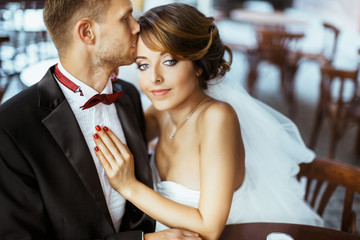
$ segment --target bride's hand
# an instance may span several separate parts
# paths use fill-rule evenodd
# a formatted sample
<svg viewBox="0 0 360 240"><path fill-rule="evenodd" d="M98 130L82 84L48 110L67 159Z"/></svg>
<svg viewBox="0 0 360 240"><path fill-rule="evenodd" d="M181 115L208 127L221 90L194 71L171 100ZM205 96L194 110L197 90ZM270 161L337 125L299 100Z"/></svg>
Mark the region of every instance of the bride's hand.
<svg viewBox="0 0 360 240"><path fill-rule="evenodd" d="M133 156L127 146L122 143L119 139L111 130L106 127L101 128L98 126L96 126L97 133L93 135L96 146L94 150L102 165L108 177L108 179L112 187L118 192L125 197L131 190L133 185L137 182L134 172L134 163Z"/></svg>

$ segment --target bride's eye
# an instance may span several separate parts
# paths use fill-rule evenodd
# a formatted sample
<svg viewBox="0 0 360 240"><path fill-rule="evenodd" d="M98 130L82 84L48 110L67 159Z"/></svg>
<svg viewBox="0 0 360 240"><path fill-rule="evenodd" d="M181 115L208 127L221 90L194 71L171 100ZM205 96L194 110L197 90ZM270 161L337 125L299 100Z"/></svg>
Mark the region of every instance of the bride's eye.
<svg viewBox="0 0 360 240"><path fill-rule="evenodd" d="M176 65L178 62L178 60L174 59L169 59L171 60L166 60L164 63L165 65L172 66Z"/></svg>
<svg viewBox="0 0 360 240"><path fill-rule="evenodd" d="M149 68L149 64L138 64L137 67L140 71L142 71L148 68Z"/></svg>

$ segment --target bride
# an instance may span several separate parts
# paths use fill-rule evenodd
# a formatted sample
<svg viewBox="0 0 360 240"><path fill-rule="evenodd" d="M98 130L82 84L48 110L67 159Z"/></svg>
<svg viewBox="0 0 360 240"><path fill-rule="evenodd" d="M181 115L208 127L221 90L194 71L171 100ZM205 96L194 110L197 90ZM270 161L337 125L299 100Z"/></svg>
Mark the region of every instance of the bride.
<svg viewBox="0 0 360 240"><path fill-rule="evenodd" d="M154 8L145 13L139 20L141 28L136 49L136 64L138 65L140 86L152 103L146 114L147 140L158 139L152 161L154 184L155 191L138 182L134 174L133 158L127 147L105 126L94 137L96 153L105 170L109 180L114 189L139 208L157 221L157 231L168 227L185 229L199 233L203 239L218 239L226 224L249 222L283 222L313 225L323 225L322 220L303 200L303 188L295 178L299 163L312 161L314 153L306 148L295 125L284 116L248 95L246 91L239 86L228 86L225 81L218 80L229 70L232 56L231 50L222 43L216 26L213 22L213 18L207 18L195 8L184 4L170 4ZM230 60L225 60L225 51Z"/></svg>

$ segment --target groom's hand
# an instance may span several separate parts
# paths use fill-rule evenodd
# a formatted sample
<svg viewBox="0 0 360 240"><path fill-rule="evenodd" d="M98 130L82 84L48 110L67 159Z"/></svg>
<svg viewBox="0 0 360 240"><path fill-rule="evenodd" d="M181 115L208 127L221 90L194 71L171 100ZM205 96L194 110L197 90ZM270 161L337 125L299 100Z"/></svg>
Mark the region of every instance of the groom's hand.
<svg viewBox="0 0 360 240"><path fill-rule="evenodd" d="M160 232L149 233L144 235L144 240L202 240L202 239L199 235L199 234L191 232L186 230L178 229L167 229L169 230L158 231Z"/></svg>

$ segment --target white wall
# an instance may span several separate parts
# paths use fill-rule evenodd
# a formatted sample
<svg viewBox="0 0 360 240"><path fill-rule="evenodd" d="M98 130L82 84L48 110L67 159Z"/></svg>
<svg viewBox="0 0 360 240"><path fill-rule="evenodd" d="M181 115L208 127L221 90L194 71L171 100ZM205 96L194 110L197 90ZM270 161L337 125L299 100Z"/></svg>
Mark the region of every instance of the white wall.
<svg viewBox="0 0 360 240"><path fill-rule="evenodd" d="M342 29L360 31L360 0L294 0L294 6L295 8L306 12L310 14L313 14L322 19L331 23L332 23Z"/></svg>

